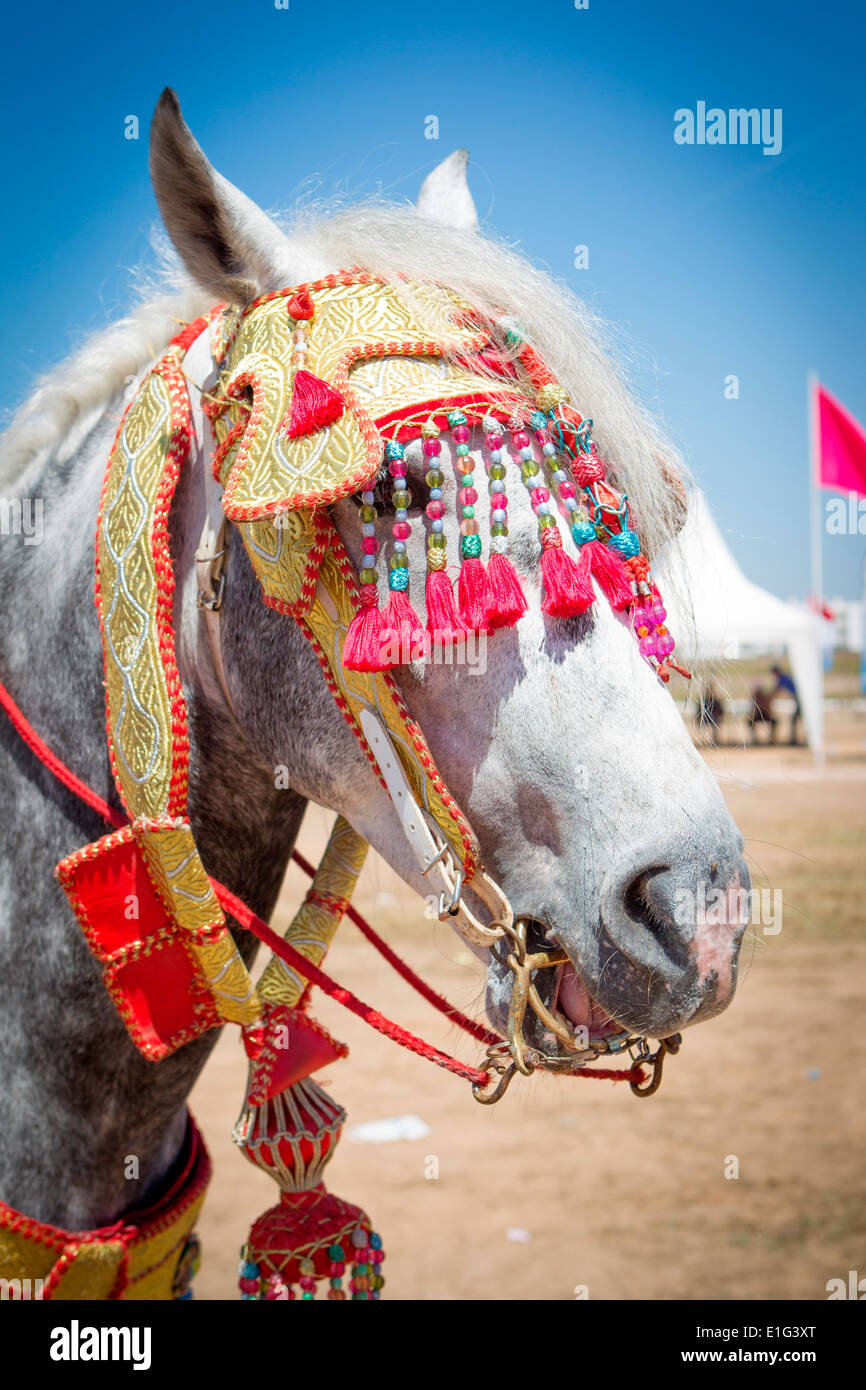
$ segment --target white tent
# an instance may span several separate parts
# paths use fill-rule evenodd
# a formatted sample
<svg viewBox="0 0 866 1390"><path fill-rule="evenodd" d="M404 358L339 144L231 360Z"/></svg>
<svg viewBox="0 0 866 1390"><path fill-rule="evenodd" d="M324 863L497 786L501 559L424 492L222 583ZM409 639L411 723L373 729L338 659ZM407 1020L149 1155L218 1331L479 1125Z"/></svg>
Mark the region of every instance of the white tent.
<svg viewBox="0 0 866 1390"><path fill-rule="evenodd" d="M670 629L677 642L677 654L688 660L735 659L745 653L785 648L800 699L807 738L817 757L823 756L824 738L822 664L817 620L806 610L783 601L747 579L733 557L712 516L703 494L697 491L691 496L688 520L679 536L663 548L652 568L668 610Z"/></svg>

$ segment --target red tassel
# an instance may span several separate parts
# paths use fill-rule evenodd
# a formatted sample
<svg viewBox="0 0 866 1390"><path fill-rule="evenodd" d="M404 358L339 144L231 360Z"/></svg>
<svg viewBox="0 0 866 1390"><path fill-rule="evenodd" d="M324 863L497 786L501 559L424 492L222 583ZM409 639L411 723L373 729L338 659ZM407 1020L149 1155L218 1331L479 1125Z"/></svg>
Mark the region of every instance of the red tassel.
<svg viewBox="0 0 866 1390"><path fill-rule="evenodd" d="M443 645L453 643L468 630L458 612L451 581L443 570L428 572L425 585L425 601L427 613L427 630L433 642Z"/></svg>
<svg viewBox="0 0 866 1390"><path fill-rule="evenodd" d="M595 596L592 584L587 573L567 555L561 545L542 548L541 563L544 585L543 611L551 616L562 618L577 616L586 611L594 602Z"/></svg>
<svg viewBox="0 0 866 1390"><path fill-rule="evenodd" d="M309 291L305 289L301 289L290 296L286 302L286 309L289 316L296 321L303 321L311 319L314 315L315 306Z"/></svg>
<svg viewBox="0 0 866 1390"><path fill-rule="evenodd" d="M469 557L464 559L460 567L458 588L459 614L467 629L474 631L487 631L485 591L486 593L486 575L485 566L479 557Z"/></svg>
<svg viewBox="0 0 866 1390"><path fill-rule="evenodd" d="M405 664L421 655L426 649L426 635L419 618L405 592L392 589L381 615L381 635L383 668ZM392 655L396 647L396 658Z"/></svg>
<svg viewBox="0 0 866 1390"><path fill-rule="evenodd" d="M619 556L599 541L592 540L582 545L581 556L581 568L584 572L591 571L614 610L622 610L634 602L628 572Z"/></svg>
<svg viewBox="0 0 866 1390"><path fill-rule="evenodd" d="M372 584L361 587L360 607L348 629L343 648L343 664L347 669L365 672L373 672L385 669L387 664L383 660L383 614L378 608L378 588Z"/></svg>
<svg viewBox="0 0 866 1390"><path fill-rule="evenodd" d="M313 433L333 423L341 417L346 407L339 393L326 382L302 369L297 371L294 378L290 420L287 432L289 438L295 438Z"/></svg>
<svg viewBox="0 0 866 1390"><path fill-rule="evenodd" d="M527 609L527 603L518 577L512 563L505 554L494 553L488 564L486 574L485 610L487 626L495 629L514 625Z"/></svg>

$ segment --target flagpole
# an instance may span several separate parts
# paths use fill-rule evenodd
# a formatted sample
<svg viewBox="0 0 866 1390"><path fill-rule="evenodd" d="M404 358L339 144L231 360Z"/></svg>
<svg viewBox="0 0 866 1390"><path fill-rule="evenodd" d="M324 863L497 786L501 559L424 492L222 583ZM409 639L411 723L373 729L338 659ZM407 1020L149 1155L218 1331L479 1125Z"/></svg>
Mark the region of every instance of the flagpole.
<svg viewBox="0 0 866 1390"><path fill-rule="evenodd" d="M807 377L809 437L810 561L810 584L815 606L815 633L819 656L820 685L819 716L819 740L813 751L816 764L823 765L825 760L824 737L824 672L822 635L823 609L823 556L822 551L823 517L821 506L821 496L819 460L818 402L818 374L811 370Z"/></svg>

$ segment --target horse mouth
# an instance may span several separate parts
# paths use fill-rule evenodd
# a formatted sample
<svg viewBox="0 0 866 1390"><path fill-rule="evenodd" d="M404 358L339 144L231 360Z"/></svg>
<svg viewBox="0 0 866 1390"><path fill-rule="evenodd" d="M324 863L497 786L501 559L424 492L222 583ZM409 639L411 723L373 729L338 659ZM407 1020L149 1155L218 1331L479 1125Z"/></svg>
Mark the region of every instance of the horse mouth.
<svg viewBox="0 0 866 1390"><path fill-rule="evenodd" d="M542 1035L539 1039L548 1049L553 1042L555 1051L562 1054L563 1050L580 1053L597 1046L608 1051L608 1040L622 1036L629 1031L608 1012L592 995L571 960L565 960L552 968L535 971L534 982L542 1003L561 1030L556 1038L540 1019L534 1020ZM561 949L555 939L538 923L532 922L529 928L527 944L532 951L540 949Z"/></svg>
<svg viewBox="0 0 866 1390"><path fill-rule="evenodd" d="M593 998L570 961L556 967L553 982L551 1012L571 1033L576 1042L598 1039L606 1039L626 1030Z"/></svg>

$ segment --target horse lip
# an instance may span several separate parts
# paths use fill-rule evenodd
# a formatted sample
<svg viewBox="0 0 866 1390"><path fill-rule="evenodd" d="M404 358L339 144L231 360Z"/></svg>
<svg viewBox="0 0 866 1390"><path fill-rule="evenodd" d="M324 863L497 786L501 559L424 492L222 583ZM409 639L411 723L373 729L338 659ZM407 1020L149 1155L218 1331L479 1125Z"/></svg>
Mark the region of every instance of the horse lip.
<svg viewBox="0 0 866 1390"><path fill-rule="evenodd" d="M585 1027L588 1032L590 1046L593 1039L602 1040L621 1032L632 1032L601 1004L587 986L580 971L570 957L567 961L560 963L556 968L551 999L550 1012L562 1022L574 1036L578 1027ZM559 1006L559 995L566 971L570 968L584 992L588 1003L588 1017L586 1023L575 1023ZM591 1017L595 1010L600 1010L605 1016L605 1021L594 1025Z"/></svg>

